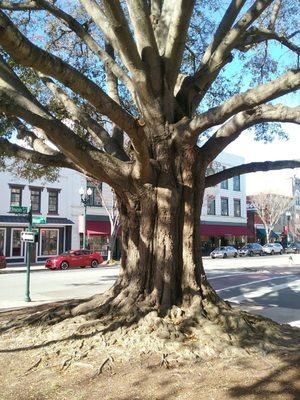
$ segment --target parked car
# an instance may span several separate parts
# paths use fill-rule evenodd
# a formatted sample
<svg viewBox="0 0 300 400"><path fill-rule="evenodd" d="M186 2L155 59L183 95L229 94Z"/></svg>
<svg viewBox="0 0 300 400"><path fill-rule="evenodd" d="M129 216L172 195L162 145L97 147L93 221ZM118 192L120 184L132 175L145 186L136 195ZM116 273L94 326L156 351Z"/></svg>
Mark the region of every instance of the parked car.
<svg viewBox="0 0 300 400"><path fill-rule="evenodd" d="M281 244L279 243L269 243L264 245L263 248L264 253L273 255L276 254L282 254L283 252L283 248Z"/></svg>
<svg viewBox="0 0 300 400"><path fill-rule="evenodd" d="M250 243L244 246L240 249L238 251L239 256L252 256L256 254L260 255L261 257L264 253L263 248L260 244L256 243Z"/></svg>
<svg viewBox="0 0 300 400"><path fill-rule="evenodd" d="M231 246L222 246L215 249L210 253L210 257L214 259L215 258L222 258L233 257L237 257L238 253L237 249L235 247Z"/></svg>
<svg viewBox="0 0 300 400"><path fill-rule="evenodd" d="M294 243L289 243L285 249L285 253L293 253L297 254L300 253L300 243L298 242L292 242Z"/></svg>
<svg viewBox="0 0 300 400"><path fill-rule="evenodd" d="M95 268L103 262L103 256L98 252L93 252L86 249L80 250L71 250L61 254L57 256L54 256L46 260L45 267L51 269L61 269L65 270L66 269L75 267L79 267L83 268L87 266L92 266L90 267Z"/></svg>
<svg viewBox="0 0 300 400"><path fill-rule="evenodd" d="M0 251L0 269L2 268L6 268L7 264L6 266L6 260L4 255L2 251Z"/></svg>

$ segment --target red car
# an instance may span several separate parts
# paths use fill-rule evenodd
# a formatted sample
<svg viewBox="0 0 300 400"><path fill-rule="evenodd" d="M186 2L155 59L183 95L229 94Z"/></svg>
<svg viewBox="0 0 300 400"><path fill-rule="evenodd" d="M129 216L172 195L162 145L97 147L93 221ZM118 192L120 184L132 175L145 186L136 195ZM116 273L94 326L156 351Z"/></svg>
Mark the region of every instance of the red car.
<svg viewBox="0 0 300 400"><path fill-rule="evenodd" d="M75 267L79 267L83 268L87 266L92 266L90 267L95 268L103 262L103 258L101 254L97 252L93 252L89 250L71 250L67 252L61 254L57 256L54 256L46 260L45 267L51 269L61 269L65 270L66 269Z"/></svg>
<svg viewBox="0 0 300 400"><path fill-rule="evenodd" d="M6 268L6 261L5 256L4 256L2 251L0 251L0 269L2 268Z"/></svg>

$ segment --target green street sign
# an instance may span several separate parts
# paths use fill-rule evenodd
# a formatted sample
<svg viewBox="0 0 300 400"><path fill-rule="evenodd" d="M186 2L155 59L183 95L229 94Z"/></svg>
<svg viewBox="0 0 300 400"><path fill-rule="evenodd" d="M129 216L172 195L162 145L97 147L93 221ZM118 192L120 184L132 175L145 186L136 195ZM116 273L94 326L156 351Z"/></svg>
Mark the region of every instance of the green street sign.
<svg viewBox="0 0 300 400"><path fill-rule="evenodd" d="M46 219L42 216L33 216L32 219L32 223L35 224L44 224L46 223Z"/></svg>
<svg viewBox="0 0 300 400"><path fill-rule="evenodd" d="M10 211L11 213L20 214L27 214L28 212L27 207L17 206L11 206Z"/></svg>

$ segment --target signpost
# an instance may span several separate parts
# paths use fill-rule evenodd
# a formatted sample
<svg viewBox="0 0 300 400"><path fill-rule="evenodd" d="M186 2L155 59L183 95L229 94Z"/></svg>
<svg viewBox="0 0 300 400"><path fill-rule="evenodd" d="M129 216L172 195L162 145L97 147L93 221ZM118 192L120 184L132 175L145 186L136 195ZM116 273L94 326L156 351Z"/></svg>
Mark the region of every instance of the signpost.
<svg viewBox="0 0 300 400"><path fill-rule="evenodd" d="M33 216L32 219L32 223L33 225L38 224L44 224L46 223L46 219L42 216Z"/></svg>
<svg viewBox="0 0 300 400"><path fill-rule="evenodd" d="M20 214L27 214L28 212L28 211L27 207L19 206L11 206L10 211L11 213Z"/></svg>
<svg viewBox="0 0 300 400"><path fill-rule="evenodd" d="M35 232L31 231L22 231L21 234L21 240L27 243L34 243L35 241Z"/></svg>
<svg viewBox="0 0 300 400"><path fill-rule="evenodd" d="M25 300L27 302L31 302L30 293L30 267L31 247L31 241L27 240L27 252L26 250L27 256L27 260L26 277L26 281ZM30 206L28 213L28 220L29 224L28 228L28 232L24 232L25 234L27 233L27 238L32 238L32 235L28 235L33 233L33 243L34 241L34 234L32 231L32 210Z"/></svg>

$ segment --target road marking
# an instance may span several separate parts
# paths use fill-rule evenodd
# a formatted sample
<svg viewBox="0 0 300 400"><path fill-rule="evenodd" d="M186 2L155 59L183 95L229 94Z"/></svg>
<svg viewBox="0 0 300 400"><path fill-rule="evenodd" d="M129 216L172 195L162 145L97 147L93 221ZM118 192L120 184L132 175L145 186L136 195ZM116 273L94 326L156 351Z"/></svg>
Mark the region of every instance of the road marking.
<svg viewBox="0 0 300 400"><path fill-rule="evenodd" d="M300 279L299 279L295 281L282 284L271 287L264 287L257 290L242 294L243 295L236 296L229 298L225 299L231 302L239 302L246 299L250 299L252 298L259 297L262 295L267 294L276 290L277 291L287 288L291 288L297 291L300 291Z"/></svg>
<svg viewBox="0 0 300 400"><path fill-rule="evenodd" d="M288 276L289 277L293 277L297 275L285 275L277 277L276 277L265 279L254 281L242 284L231 286L224 288L216 290L217 292L222 291L239 287L248 286L257 283L273 280L278 279L282 279Z"/></svg>

